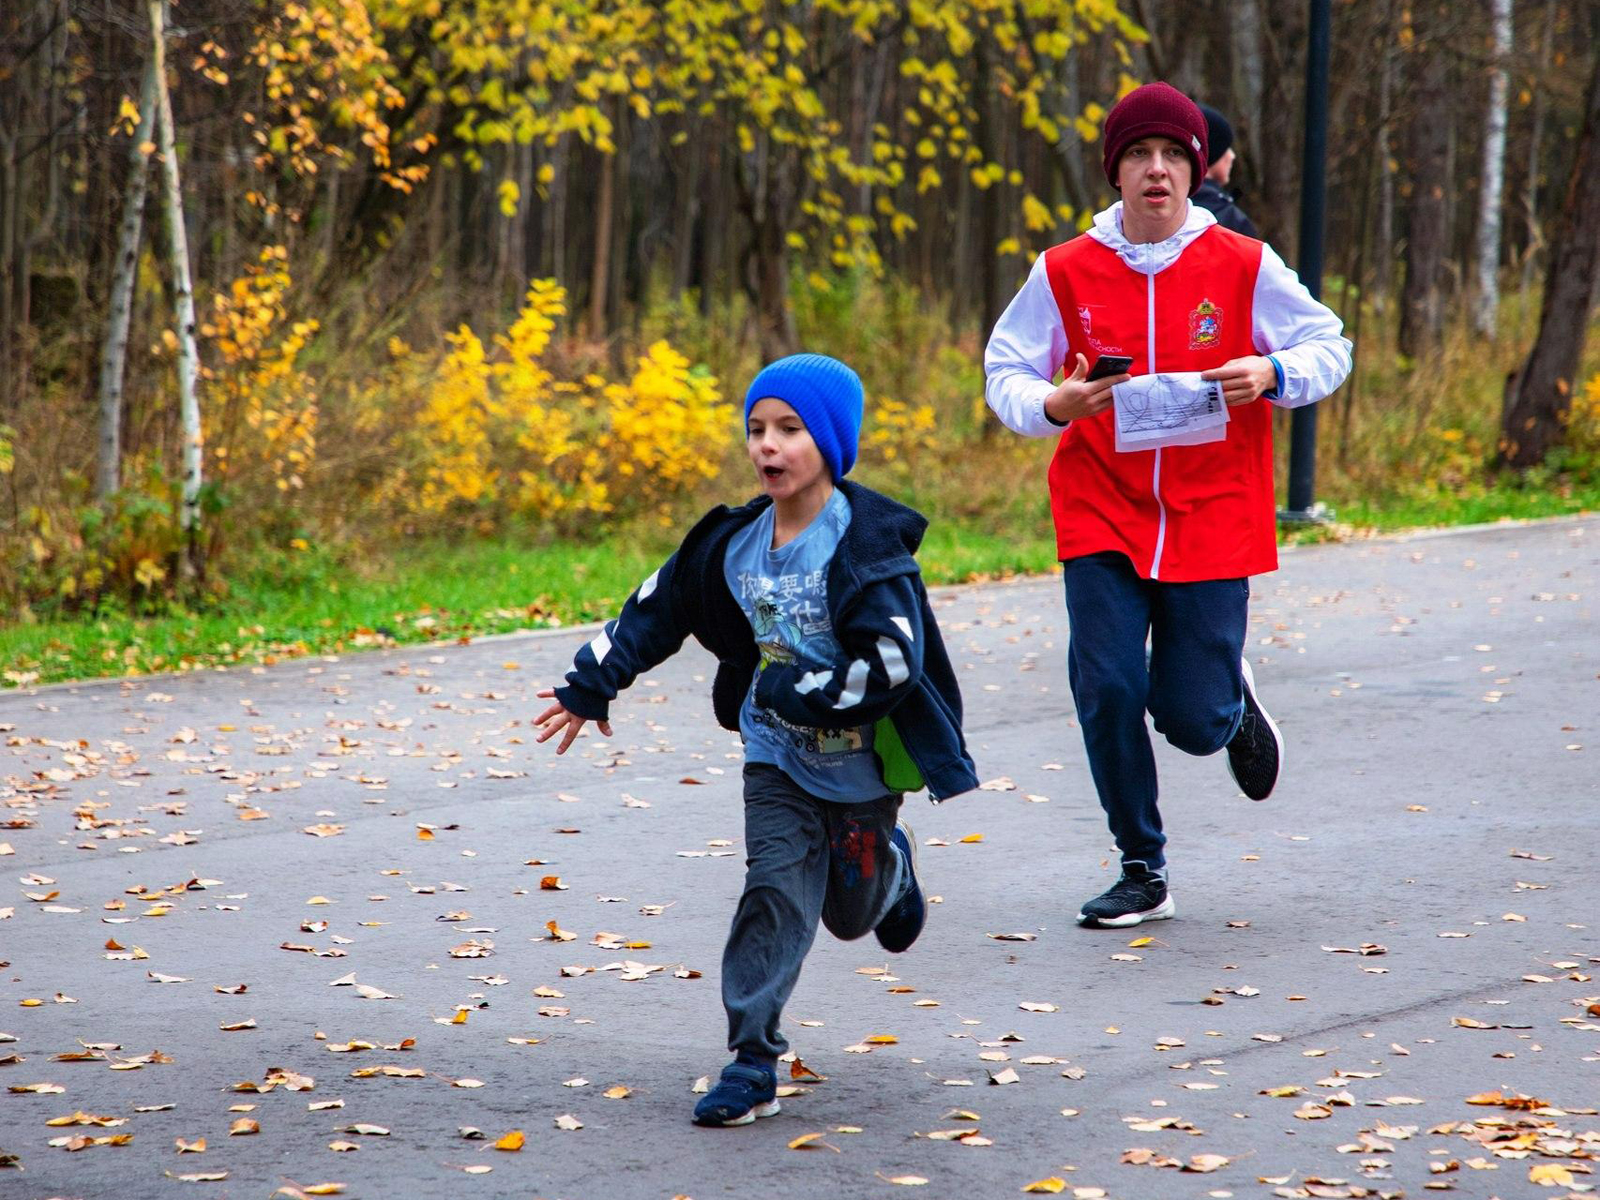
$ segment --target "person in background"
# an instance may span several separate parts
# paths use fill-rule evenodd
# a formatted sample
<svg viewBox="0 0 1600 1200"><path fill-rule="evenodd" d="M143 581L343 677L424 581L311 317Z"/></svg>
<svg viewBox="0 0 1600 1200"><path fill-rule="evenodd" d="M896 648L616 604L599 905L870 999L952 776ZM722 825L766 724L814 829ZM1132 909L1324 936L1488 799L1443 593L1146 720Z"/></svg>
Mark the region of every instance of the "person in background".
<svg viewBox="0 0 1600 1200"><path fill-rule="evenodd" d="M1234 193L1228 190L1232 170L1237 157L1232 145L1234 135L1231 124L1221 112L1207 104L1198 104L1207 126L1208 162L1206 172L1193 198L1194 203L1211 212L1220 226L1252 238L1261 239L1257 227L1238 204Z"/></svg>

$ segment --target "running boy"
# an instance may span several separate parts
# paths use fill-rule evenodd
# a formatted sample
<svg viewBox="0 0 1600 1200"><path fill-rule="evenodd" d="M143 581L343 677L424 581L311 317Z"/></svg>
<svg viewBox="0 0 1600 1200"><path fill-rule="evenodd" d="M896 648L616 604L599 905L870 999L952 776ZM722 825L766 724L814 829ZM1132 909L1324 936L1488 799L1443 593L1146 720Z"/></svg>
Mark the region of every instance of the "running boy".
<svg viewBox="0 0 1600 1200"><path fill-rule="evenodd" d="M1191 200L1205 174L1208 129L1200 108L1175 88L1154 82L1129 92L1107 115L1103 137L1105 174L1122 200L1097 215L1088 233L1044 252L992 333L985 356L987 402L1006 425L1022 435L1059 437L1048 480L1070 623L1069 678L1094 782L1123 863L1119 882L1078 911L1080 924L1118 928L1173 916L1147 711L1168 742L1193 755L1224 750L1236 784L1250 799L1264 800L1275 786L1283 758L1282 736L1258 699L1248 663L1242 659L1251 575L1276 570L1271 413L1263 398L1283 408L1314 403L1337 389L1352 367L1339 319L1313 297L1268 245L1226 229ZM1130 358L1137 380L1127 388L1127 420L1111 389L1130 380L1126 373L1090 379L1089 363L1101 355ZM1149 438L1173 413L1205 414L1201 423ZM1152 396L1171 407L1152 417Z"/></svg>
<svg viewBox="0 0 1600 1200"><path fill-rule="evenodd" d="M819 923L847 941L872 930L886 950L900 953L916 942L927 912L914 869L914 837L897 816L903 793L926 786L936 801L972 789L978 782L962 739L960 694L913 556L927 523L917 512L843 478L854 464L864 401L861 381L847 365L822 355L802 354L776 361L755 377L744 400L747 449L763 494L739 508L717 507L699 521L666 563L642 583L613 621L578 653L565 685L539 694L556 701L538 717L540 743L560 735L557 753L565 752L589 719L610 737L609 703L639 675L673 655L691 634L719 659L712 702L719 723L743 736L747 873L722 960L722 991L734 1060L693 1111L698 1125L741 1125L777 1113L776 1061L789 1048L778 1023Z"/></svg>

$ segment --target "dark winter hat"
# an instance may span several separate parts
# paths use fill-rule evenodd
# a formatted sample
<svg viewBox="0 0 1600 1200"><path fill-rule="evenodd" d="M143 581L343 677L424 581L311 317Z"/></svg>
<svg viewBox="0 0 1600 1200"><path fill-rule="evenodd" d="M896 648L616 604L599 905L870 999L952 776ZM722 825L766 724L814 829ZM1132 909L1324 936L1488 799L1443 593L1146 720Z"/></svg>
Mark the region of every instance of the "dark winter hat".
<svg viewBox="0 0 1600 1200"><path fill-rule="evenodd" d="M1204 117L1207 128L1207 167L1213 165L1225 155L1232 145L1234 133L1230 122L1219 110L1200 102L1198 106Z"/></svg>
<svg viewBox="0 0 1600 1200"><path fill-rule="evenodd" d="M757 402L769 398L782 400L794 409L811 435L834 479L845 476L855 463L864 404L863 386L856 372L842 362L821 354L803 353L782 358L768 365L753 379L747 391L744 408L745 420Z"/></svg>
<svg viewBox="0 0 1600 1200"><path fill-rule="evenodd" d="M1110 111L1104 123L1104 170L1112 187L1117 188L1117 167L1121 156L1133 143L1150 136L1165 136L1183 147L1190 157L1192 168L1189 195L1193 195L1202 182L1207 162L1207 125L1199 107L1187 96L1164 82L1154 82L1137 88L1122 98Z"/></svg>

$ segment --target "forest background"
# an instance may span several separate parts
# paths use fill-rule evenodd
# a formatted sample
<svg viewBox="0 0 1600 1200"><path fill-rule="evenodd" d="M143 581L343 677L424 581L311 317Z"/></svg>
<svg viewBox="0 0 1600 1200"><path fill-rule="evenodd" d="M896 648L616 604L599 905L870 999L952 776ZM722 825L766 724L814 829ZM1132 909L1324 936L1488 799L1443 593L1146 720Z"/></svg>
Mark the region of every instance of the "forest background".
<svg viewBox="0 0 1600 1200"><path fill-rule="evenodd" d="M982 404L985 335L1040 250L1076 234L1114 197L1100 167L1099 127L1110 104L1141 81L1163 78L1232 117L1241 203L1291 266L1297 261L1308 4L1229 0L9 0L0 16L0 675L4 685L201 666L590 619L612 612L697 507L747 494L737 401L760 363L800 347L837 355L858 368L869 391L859 476L933 517L923 571L939 582L1050 567L1053 556L1043 475L1051 446L1000 430ZM1336 517L1307 536L1583 510L1600 500L1600 374L1583 353L1600 256L1600 6L1590 0L1334 0L1324 294L1357 344L1355 375L1320 411L1318 493Z"/></svg>

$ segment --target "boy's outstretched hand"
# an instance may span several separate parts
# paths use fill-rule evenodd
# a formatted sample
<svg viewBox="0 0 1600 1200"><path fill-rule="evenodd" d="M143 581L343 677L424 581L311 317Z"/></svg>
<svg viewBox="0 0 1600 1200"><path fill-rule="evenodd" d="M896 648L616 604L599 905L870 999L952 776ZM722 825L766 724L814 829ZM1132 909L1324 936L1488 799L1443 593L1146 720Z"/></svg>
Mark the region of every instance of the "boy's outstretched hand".
<svg viewBox="0 0 1600 1200"><path fill-rule="evenodd" d="M556 750L557 755L564 753L578 736L587 719L572 713L556 701L535 719L534 723L540 730L535 742L542 744L559 734L564 734ZM599 720L595 723L606 737L612 737L612 729L608 720ZM538 698L553 699L554 689L546 689L537 693Z"/></svg>

